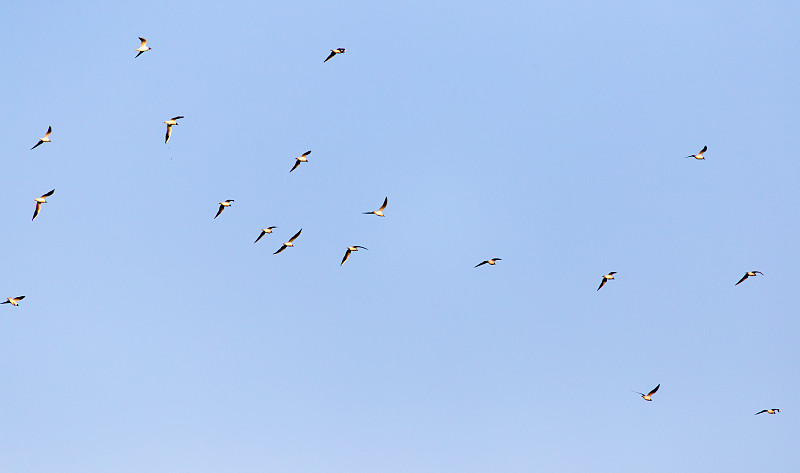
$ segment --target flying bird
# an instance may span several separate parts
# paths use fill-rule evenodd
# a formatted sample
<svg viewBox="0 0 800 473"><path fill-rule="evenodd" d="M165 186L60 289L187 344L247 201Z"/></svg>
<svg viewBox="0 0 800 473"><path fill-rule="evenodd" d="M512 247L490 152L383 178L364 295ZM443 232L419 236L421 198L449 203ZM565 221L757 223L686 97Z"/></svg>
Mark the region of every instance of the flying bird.
<svg viewBox="0 0 800 473"><path fill-rule="evenodd" d="M296 169L300 164L302 162L308 162L307 157L311 152L311 150L309 150L301 155L300 157L295 157L296 161L294 165L290 171L290 173Z"/></svg>
<svg viewBox="0 0 800 473"><path fill-rule="evenodd" d="M737 285L741 283L747 279L749 277L754 277L758 274L764 275L759 271L749 271L745 273L745 275L734 285Z"/></svg>
<svg viewBox="0 0 800 473"><path fill-rule="evenodd" d="M50 138L49 137L52 132L52 128L53 127L49 126L47 131L43 138L40 139L37 144L32 147L31 150L32 150L39 146L43 143L47 142L47 143L51 142Z"/></svg>
<svg viewBox="0 0 800 473"><path fill-rule="evenodd" d="M496 261L500 261L502 259L500 258L491 258L493 259L486 260L476 265L475 268L476 268L485 264L494 265L496 264Z"/></svg>
<svg viewBox="0 0 800 473"><path fill-rule="evenodd" d="M177 119L181 119L185 117L181 116L177 116L163 122L167 125L166 135L165 142L166 143L168 142L171 136L172 130L172 126L174 125L178 125Z"/></svg>
<svg viewBox="0 0 800 473"><path fill-rule="evenodd" d="M599 286L597 290L598 291L605 285L608 280L613 280L614 278L615 271L613 271L605 275L604 275L600 285Z"/></svg>
<svg viewBox="0 0 800 473"><path fill-rule="evenodd" d="M42 195L42 196L35 199L36 203L35 211L32 218L32 222L37 217L41 209L42 204L46 202L46 198L54 194L55 188L47 193Z"/></svg>
<svg viewBox="0 0 800 473"><path fill-rule="evenodd" d="M274 253L272 254L277 254L281 252L288 247L292 247L293 245L293 241L297 238L298 238L302 231L302 227L293 237L283 244L281 248Z"/></svg>
<svg viewBox="0 0 800 473"><path fill-rule="evenodd" d="M693 157L698 160L702 160L705 159L703 155L707 150L707 146L704 146L700 152L694 155L685 156L687 157L685 158L689 158Z"/></svg>
<svg viewBox="0 0 800 473"><path fill-rule="evenodd" d="M647 394L642 393L635 391L638 394L646 401L652 401L652 395L657 392L660 386L660 384L659 384Z"/></svg>
<svg viewBox="0 0 800 473"><path fill-rule="evenodd" d="M8 299L0 304L7 304L9 303L15 306L18 306L20 301L25 298L24 294L23 296L18 296L14 298L6 298Z"/></svg>
<svg viewBox="0 0 800 473"><path fill-rule="evenodd" d="M350 246L348 247L340 265L340 266L344 264L347 260L352 252L358 251L359 247L365 250L369 250L363 246L355 245L354 246Z"/></svg>
<svg viewBox="0 0 800 473"><path fill-rule="evenodd" d="M147 40L145 38L139 37L139 39L141 42L141 44L139 48L135 49L135 51L138 51L138 54L134 57L137 58L143 53L150 50L151 48L146 45L147 44Z"/></svg>
<svg viewBox="0 0 800 473"><path fill-rule="evenodd" d="M763 413L774 414L779 413L780 411L780 409L776 409L765 409L758 412L753 415L758 415Z"/></svg>
<svg viewBox="0 0 800 473"><path fill-rule="evenodd" d="M361 213L366 214L374 214L381 217L385 217L385 216L383 212L386 207L387 207L388 203L388 197L386 197L384 201L382 206L376 211L364 212Z"/></svg>
<svg viewBox="0 0 800 473"><path fill-rule="evenodd" d="M221 214L226 207L230 207L232 202L234 202L235 201L230 199L223 202L220 202L220 206L218 211L214 218L215 219Z"/></svg>
<svg viewBox="0 0 800 473"><path fill-rule="evenodd" d="M276 226L270 226L270 227L263 229L258 237L254 242L254 244L258 242L264 235L269 233L273 233L272 229L277 228Z"/></svg>
<svg viewBox="0 0 800 473"><path fill-rule="evenodd" d="M337 49L332 49L330 55L323 61L326 62L332 58L337 54L345 53L347 49L343 48L335 48Z"/></svg>

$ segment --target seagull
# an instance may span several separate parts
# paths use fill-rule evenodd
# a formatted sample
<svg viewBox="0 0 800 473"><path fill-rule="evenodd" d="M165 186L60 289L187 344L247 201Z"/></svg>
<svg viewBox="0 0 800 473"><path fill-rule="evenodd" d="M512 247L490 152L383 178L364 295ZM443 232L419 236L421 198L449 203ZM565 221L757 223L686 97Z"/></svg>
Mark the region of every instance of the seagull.
<svg viewBox="0 0 800 473"><path fill-rule="evenodd" d="M32 221L35 220L41 209L41 205L46 202L46 198L54 194L55 188L47 193L42 195L41 197L35 199L36 203L35 211L32 218Z"/></svg>
<svg viewBox="0 0 800 473"><path fill-rule="evenodd" d="M49 137L52 132L52 128L50 125L44 137L39 140L37 144L32 147L31 150L34 149L43 143L47 142L47 143L51 142L50 138Z"/></svg>
<svg viewBox="0 0 800 473"><path fill-rule="evenodd" d="M281 248L273 254L277 254L281 252L288 247L292 247L293 245L293 241L301 234L302 230L302 227L293 237L283 244Z"/></svg>
<svg viewBox="0 0 800 473"><path fill-rule="evenodd" d="M368 249L362 246L357 245L351 246L347 247L347 250L340 265L341 267L349 257L352 251L353 252L358 251L358 248L361 248L365 250L369 250Z"/></svg>
<svg viewBox="0 0 800 473"><path fill-rule="evenodd" d="M323 61L326 62L337 54L345 53L347 49L343 48L335 48L337 49L332 49L330 55Z"/></svg>
<svg viewBox="0 0 800 473"><path fill-rule="evenodd" d="M167 125L167 128L165 142L166 144L169 140L171 135L173 125L178 125L177 119L181 119L185 117L181 116L177 116L163 122Z"/></svg>
<svg viewBox="0 0 800 473"><path fill-rule="evenodd" d="M608 280L613 280L614 278L615 271L613 271L603 276L603 279L600 285L597 290L598 291L603 287Z"/></svg>
<svg viewBox="0 0 800 473"><path fill-rule="evenodd" d="M366 214L374 214L381 217L385 217L385 216L383 212L386 207L387 207L388 203L388 197L386 197L384 201L382 206L376 211L364 212L361 213Z"/></svg>
<svg viewBox="0 0 800 473"><path fill-rule="evenodd" d="M734 285L737 285L741 283L747 279L749 277L754 277L758 274L764 275L759 271L749 271Z"/></svg>
<svg viewBox="0 0 800 473"><path fill-rule="evenodd" d="M290 171L290 173L296 169L300 164L302 162L308 162L307 157L311 152L311 150L309 150L301 155L300 157L295 157L296 161L294 165Z"/></svg>
<svg viewBox="0 0 800 473"><path fill-rule="evenodd" d="M18 296L14 298L6 298L8 299L0 304L5 304L9 303L15 306L18 306L20 301L25 298L24 294L23 296Z"/></svg>
<svg viewBox="0 0 800 473"><path fill-rule="evenodd" d="M702 160L705 159L703 155L707 150L707 146L704 146L700 152L694 155L685 156L687 157L685 158L689 158L693 157L698 160Z"/></svg>
<svg viewBox="0 0 800 473"><path fill-rule="evenodd" d="M774 409L765 409L760 411L753 415L758 415L763 413L774 414L781 412L779 411L781 410L776 408Z"/></svg>
<svg viewBox="0 0 800 473"><path fill-rule="evenodd" d="M500 258L491 258L493 259L486 260L482 262L475 266L475 268L485 264L495 265L496 263L496 261L500 261L502 259Z"/></svg>
<svg viewBox="0 0 800 473"><path fill-rule="evenodd" d="M226 207L230 207L232 202L234 202L234 200L230 199L223 202L220 202L220 206L218 211L214 218L215 219L220 215L225 208Z"/></svg>
<svg viewBox="0 0 800 473"><path fill-rule="evenodd" d="M635 391L638 394L646 401L652 401L652 395L657 392L660 386L660 384L659 384L652 390L647 394L642 393Z"/></svg>
<svg viewBox="0 0 800 473"><path fill-rule="evenodd" d="M254 244L258 242L265 234L269 233L273 233L272 229L277 228L276 226L270 226L270 227L263 229L258 237L254 242Z"/></svg>
<svg viewBox="0 0 800 473"><path fill-rule="evenodd" d="M147 41L145 38L139 37L139 39L141 42L141 44L139 48L135 49L135 51L138 51L138 54L134 57L137 58L143 53L150 50L151 48L147 46L146 45Z"/></svg>

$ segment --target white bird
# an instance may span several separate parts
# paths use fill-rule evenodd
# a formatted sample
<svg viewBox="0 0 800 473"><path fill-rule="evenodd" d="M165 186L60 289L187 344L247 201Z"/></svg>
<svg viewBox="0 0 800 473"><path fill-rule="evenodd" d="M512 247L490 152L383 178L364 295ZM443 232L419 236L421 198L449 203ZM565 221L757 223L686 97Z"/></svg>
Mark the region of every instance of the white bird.
<svg viewBox="0 0 800 473"><path fill-rule="evenodd" d="M496 264L496 261L500 261L502 259L500 258L491 258L493 259L486 260L476 265L475 268L485 264L494 265Z"/></svg>
<svg viewBox="0 0 800 473"><path fill-rule="evenodd" d="M262 230L260 234L254 242L254 244L258 242L265 234L272 233L274 228L278 228L275 226L270 226L270 227L263 229Z"/></svg>
<svg viewBox="0 0 800 473"><path fill-rule="evenodd" d="M35 199L36 203L35 211L32 218L32 222L37 217L41 209L41 205L46 202L46 198L54 194L55 188L47 193L42 195L42 196Z"/></svg>
<svg viewBox="0 0 800 473"><path fill-rule="evenodd" d="M1 303L0 304L6 304L10 303L14 306L18 306L20 301L25 298L24 294L23 296L18 296L14 298L7 298L7 300Z"/></svg>
<svg viewBox="0 0 800 473"><path fill-rule="evenodd" d="M366 214L373 214L381 217L385 217L383 210L387 207L388 203L388 197L386 197L384 201L382 206L376 211L364 212L361 213Z"/></svg>
<svg viewBox="0 0 800 473"><path fill-rule="evenodd" d="M296 161L293 167L291 168L290 173L296 169L300 164L302 162L308 162L307 156L312 152L309 150L301 155L300 157L295 157Z"/></svg>
<svg viewBox="0 0 800 473"><path fill-rule="evenodd" d="M273 254L277 254L281 252L288 247L293 247L293 241L297 238L298 238L302 231L302 227L295 235L282 245L282 247Z"/></svg>
<svg viewBox="0 0 800 473"><path fill-rule="evenodd" d="M47 143L51 142L51 141L49 137L52 132L52 128L53 127L49 126L47 131L43 138L40 139L37 144L32 147L31 150L32 150L39 146L43 143Z"/></svg>
<svg viewBox="0 0 800 473"><path fill-rule="evenodd" d="M759 271L749 271L745 273L745 275L734 285L738 285L749 277L754 277L758 274L764 275Z"/></svg>
<svg viewBox="0 0 800 473"><path fill-rule="evenodd" d="M220 206L218 211L214 218L215 219L219 216L226 207L230 207L232 202L234 202L234 200L230 199L223 202L220 202Z"/></svg>
<svg viewBox="0 0 800 473"><path fill-rule="evenodd" d="M703 155L707 150L707 146L704 146L700 152L694 155L685 156L687 157L685 158L689 158L693 157L698 160L702 160L705 159Z"/></svg>
<svg viewBox="0 0 800 473"><path fill-rule="evenodd" d="M151 48L146 45L147 44L147 40L145 38L139 37L139 39L141 42L141 44L139 48L135 49L135 51L138 51L138 54L134 57L137 58L143 53L150 50Z"/></svg>
<svg viewBox="0 0 800 473"><path fill-rule="evenodd" d="M358 248L361 248L365 250L369 250L363 246L355 245L354 246L350 246L348 247L340 265L340 266L344 264L349 257L352 251L353 252L358 251Z"/></svg>
<svg viewBox="0 0 800 473"><path fill-rule="evenodd" d="M603 287L608 280L613 280L614 278L615 271L613 271L605 275L604 275L600 285L597 290L598 291Z"/></svg>
<svg viewBox="0 0 800 473"><path fill-rule="evenodd" d="M756 415L763 414L761 413L775 414L780 412L780 409L774 408L776 409L765 409L760 411L754 414Z"/></svg>
<svg viewBox="0 0 800 473"><path fill-rule="evenodd" d="M652 390L647 394L642 393L635 391L638 394L646 401L652 401L652 395L657 392L660 386L660 384L659 384Z"/></svg>
<svg viewBox="0 0 800 473"><path fill-rule="evenodd" d="M171 136L172 130L172 126L174 125L178 125L177 119L181 119L185 117L181 116L177 116L163 122L167 125L166 135L165 142L166 143L168 142Z"/></svg>

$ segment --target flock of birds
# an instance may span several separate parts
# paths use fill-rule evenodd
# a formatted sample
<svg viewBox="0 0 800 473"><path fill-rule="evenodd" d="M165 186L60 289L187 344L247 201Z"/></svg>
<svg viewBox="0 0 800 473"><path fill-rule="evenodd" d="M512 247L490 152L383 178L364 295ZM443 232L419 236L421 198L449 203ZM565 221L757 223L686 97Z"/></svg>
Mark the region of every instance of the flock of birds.
<svg viewBox="0 0 800 473"><path fill-rule="evenodd" d="M36 219L42 208L42 204L47 203L46 198L52 196L56 190L54 189L34 199L37 204L31 221ZM172 127L178 125L178 120L184 118L183 116L176 116L162 122L167 125L165 143L169 142L172 132ZM293 242L302 234L302 228L272 254L282 253L286 248L295 246ZM307 162L310 150L295 158L295 162L289 173L293 172L303 163ZM340 265L344 264L349 258L352 252L356 252L360 249L366 250L368 249L360 245L348 246ZM49 126L46 133L31 149L32 150L43 144L51 142L52 127ZM385 218L384 212L388 205L388 197L386 197L378 210L363 212ZM152 49L148 46L146 38L138 37L142 44L134 51L138 52L135 58ZM232 205L234 199L229 199L218 203L219 207L214 219L220 216L224 210ZM646 401L653 401L652 396L661 388L659 384L646 394L636 391L632 391L638 394ZM603 275L597 291L604 287L607 282L614 279L615 270ZM738 285L750 277L753 277L764 274L759 271L747 271L734 286ZM25 296L10 297L2 303L17 306L26 297ZM708 147L704 146L698 153L686 157L704 161ZM475 268L485 265L495 266L502 258L492 258L476 264ZM277 226L271 226L262 229L254 244L258 242L264 235L273 233ZM346 52L346 48L337 48L331 50L324 63L335 56ZM766 413L775 414L781 411L777 408L759 410L755 415Z"/></svg>

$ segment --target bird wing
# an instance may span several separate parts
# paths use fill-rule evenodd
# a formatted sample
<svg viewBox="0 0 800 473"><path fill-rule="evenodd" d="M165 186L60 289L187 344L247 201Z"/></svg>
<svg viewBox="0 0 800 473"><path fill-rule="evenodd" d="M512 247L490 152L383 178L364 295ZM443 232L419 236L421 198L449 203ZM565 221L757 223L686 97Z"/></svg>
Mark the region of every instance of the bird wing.
<svg viewBox="0 0 800 473"><path fill-rule="evenodd" d="M44 198L48 197L54 194L55 190L56 189L54 189L44 194L40 197Z"/></svg>
<svg viewBox="0 0 800 473"><path fill-rule="evenodd" d="M310 150L306 152L301 155L303 157L305 157L309 155L310 153L311 155L311 150Z"/></svg>
<svg viewBox="0 0 800 473"><path fill-rule="evenodd" d="M657 392L660 387L660 384L659 384L652 390L648 393L648 396L652 396L653 394Z"/></svg>
<svg viewBox="0 0 800 473"><path fill-rule="evenodd" d="M289 241L290 243L294 241L297 237L298 238L302 231L302 229L300 229Z"/></svg>
<svg viewBox="0 0 800 473"><path fill-rule="evenodd" d="M37 144L32 147L31 150L35 149L37 147L43 143L44 142L43 140L39 140Z"/></svg>
<svg viewBox="0 0 800 473"><path fill-rule="evenodd" d="M767 412L766 408L765 410L762 410L758 412L755 414L753 415L757 415Z"/></svg>
<svg viewBox="0 0 800 473"><path fill-rule="evenodd" d="M348 248L343 258L341 264L340 262L340 266L344 264L344 263L349 257L351 253L351 250L349 249Z"/></svg>
<svg viewBox="0 0 800 473"><path fill-rule="evenodd" d="M301 161L297 160L296 161L293 167L291 168L290 173L293 171L300 165Z"/></svg>
<svg viewBox="0 0 800 473"><path fill-rule="evenodd" d="M184 118L183 116L178 116L171 118L171 120L176 120Z"/></svg>
<svg viewBox="0 0 800 473"><path fill-rule="evenodd" d="M142 54L143 54L144 51L139 51L135 57L136 58L137 58Z"/></svg>
<svg viewBox="0 0 800 473"><path fill-rule="evenodd" d="M738 285L739 284L748 278L748 275L746 274L734 285Z"/></svg>
<svg viewBox="0 0 800 473"><path fill-rule="evenodd" d="M601 283L598 288L597 291L598 291L603 287L607 280L604 275Z"/></svg>
<svg viewBox="0 0 800 473"><path fill-rule="evenodd" d="M354 247L356 248L360 248L365 250L369 250L368 249L364 247L359 245L355 245Z"/></svg>
<svg viewBox="0 0 800 473"><path fill-rule="evenodd" d="M26 297L23 295L21 296L19 296L15 298L18 301L22 300Z"/></svg>
<svg viewBox="0 0 800 473"><path fill-rule="evenodd" d="M37 201L35 211L32 218L32 222L37 217L40 211L41 207L41 203Z"/></svg>
<svg viewBox="0 0 800 473"><path fill-rule="evenodd" d="M275 226L271 226L267 228L270 229L279 228Z"/></svg>
<svg viewBox="0 0 800 473"><path fill-rule="evenodd" d="M759 271L753 271L754 274L759 274L763 275L763 273Z"/></svg>
<svg viewBox="0 0 800 473"><path fill-rule="evenodd" d="M254 244L258 242L266 233L267 232L262 231L260 235L258 237L254 242Z"/></svg>
<svg viewBox="0 0 800 473"><path fill-rule="evenodd" d="M488 261L484 261L480 263L475 266L475 268L479 267L480 266L488 263Z"/></svg>
<svg viewBox="0 0 800 473"><path fill-rule="evenodd" d="M274 253L272 254L277 254L281 252L288 247L286 245L282 245L282 247Z"/></svg>
<svg viewBox="0 0 800 473"><path fill-rule="evenodd" d="M224 206L220 204L219 210L218 211L214 218L215 219L221 214L224 209L225 206Z"/></svg>
<svg viewBox="0 0 800 473"><path fill-rule="evenodd" d="M330 59L335 56L336 52L333 51L335 50L331 50L331 52L329 56L323 61L326 62Z"/></svg>
<svg viewBox="0 0 800 473"><path fill-rule="evenodd" d="M704 146L700 152L697 154L702 154L706 152L707 150L707 146Z"/></svg>
<svg viewBox="0 0 800 473"><path fill-rule="evenodd" d="M388 197L386 197L383 204L380 208L379 210L382 211L387 207L388 203Z"/></svg>
<svg viewBox="0 0 800 473"><path fill-rule="evenodd" d="M167 125L166 135L165 139L165 143L167 143L169 141L171 134L171 125Z"/></svg>
<svg viewBox="0 0 800 473"><path fill-rule="evenodd" d="M53 127L49 126L47 131L45 135L45 138L49 137L49 136L52 132L52 128Z"/></svg>

